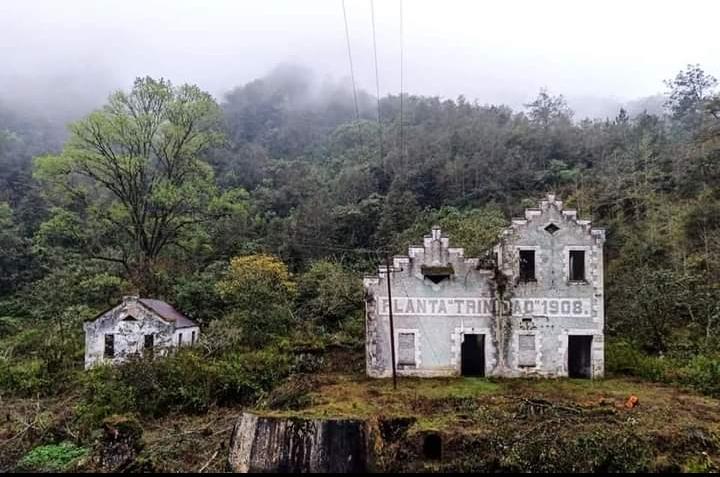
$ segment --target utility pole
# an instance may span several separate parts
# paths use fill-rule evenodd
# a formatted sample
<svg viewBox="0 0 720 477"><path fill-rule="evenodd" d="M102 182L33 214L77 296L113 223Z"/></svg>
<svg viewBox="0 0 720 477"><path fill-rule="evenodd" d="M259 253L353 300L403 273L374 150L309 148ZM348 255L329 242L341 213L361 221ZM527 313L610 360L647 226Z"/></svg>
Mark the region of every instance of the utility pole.
<svg viewBox="0 0 720 477"><path fill-rule="evenodd" d="M396 362L395 351L395 339L393 315L393 307L391 287L391 273L390 257L388 253L385 254L386 270L386 277L389 306L389 319L390 333L391 355L393 385L393 389L397 390Z"/></svg>

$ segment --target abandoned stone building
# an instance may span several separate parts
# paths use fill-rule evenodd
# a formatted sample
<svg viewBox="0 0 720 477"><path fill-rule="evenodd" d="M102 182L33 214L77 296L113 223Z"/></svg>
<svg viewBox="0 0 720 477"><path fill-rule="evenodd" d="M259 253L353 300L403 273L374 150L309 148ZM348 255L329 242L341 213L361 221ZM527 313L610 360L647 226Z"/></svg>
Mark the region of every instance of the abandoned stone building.
<svg viewBox="0 0 720 477"><path fill-rule="evenodd" d="M535 208L526 210L524 218L513 219L511 225L503 232L488 259L466 258L463 249L451 247L449 239L436 226L421 246L410 247L407 256L394 256L389 272L383 265L377 276L365 277L366 303L366 369L370 377L391 377L393 345L397 375L423 377L465 375L517 377L533 375L538 376L602 377L604 370L603 246L605 238L604 230L592 227L590 221L579 219L575 210L564 209L561 201L550 195ZM394 333L391 344L390 309L393 315Z"/></svg>
<svg viewBox="0 0 720 477"><path fill-rule="evenodd" d="M128 296L120 304L101 314L92 320L84 323L85 339L85 365L86 369L96 364L105 362L116 363L123 361L130 355L151 353L161 355L175 347L196 344L200 331L198 325L164 301Z"/></svg>

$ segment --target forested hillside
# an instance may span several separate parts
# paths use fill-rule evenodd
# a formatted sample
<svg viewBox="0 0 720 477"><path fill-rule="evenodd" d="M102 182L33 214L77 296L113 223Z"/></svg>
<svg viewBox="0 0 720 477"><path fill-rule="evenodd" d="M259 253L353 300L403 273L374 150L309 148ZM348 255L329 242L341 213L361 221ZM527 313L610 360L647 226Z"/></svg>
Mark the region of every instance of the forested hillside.
<svg viewBox="0 0 720 477"><path fill-rule="evenodd" d="M322 365L327 347L355 349L363 342L361 274L374 270L386 250L400 252L437 223L471 255L482 254L508 220L548 192L556 193L583 218L607 229L606 257L607 359L610 370L693 386L707 393L720 395L720 101L716 80L698 66L689 66L667 82L666 114L629 116L623 109L613 118L590 120L574 117L563 98L544 90L521 111L498 105L411 95L377 98L361 92L357 119L350 91L333 84L316 85L302 69L284 67L215 99L196 85L175 85L166 80L139 78L130 91L112 93L103 107L70 125L58 124L0 105L0 394L21 396L81 394L73 425L89 430L109 414L124 412L157 415L174 410L203 410L212 404L255 402L286 376ZM203 325L202 346L162 362L134 362L124 367L82 373L83 322L117 302L123 295L136 294L165 298Z"/></svg>

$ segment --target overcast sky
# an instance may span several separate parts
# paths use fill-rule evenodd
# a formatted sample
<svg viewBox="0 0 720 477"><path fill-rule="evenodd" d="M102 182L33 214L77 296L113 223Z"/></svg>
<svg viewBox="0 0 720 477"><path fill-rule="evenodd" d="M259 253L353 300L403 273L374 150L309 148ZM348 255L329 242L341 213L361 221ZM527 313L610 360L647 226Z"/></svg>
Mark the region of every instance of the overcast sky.
<svg viewBox="0 0 720 477"><path fill-rule="evenodd" d="M405 89L410 92L453 98L460 94L483 102L519 105L532 99L542 86L575 100L586 98L610 98L622 101L664 92L663 81L690 63L700 63L708 72L720 77L720 43L717 32L720 1L569 1L404 0ZM280 63L295 63L310 67L319 77L347 81L349 73L341 0L0 0L0 95L18 98L49 91L58 79L63 88L78 94L106 96L108 89L127 86L138 75L164 76L177 82L195 82L218 96L232 87L261 76ZM400 60L400 0L375 0L381 90L385 93L398 91ZM346 0L355 72L360 86L374 93L370 0Z"/></svg>

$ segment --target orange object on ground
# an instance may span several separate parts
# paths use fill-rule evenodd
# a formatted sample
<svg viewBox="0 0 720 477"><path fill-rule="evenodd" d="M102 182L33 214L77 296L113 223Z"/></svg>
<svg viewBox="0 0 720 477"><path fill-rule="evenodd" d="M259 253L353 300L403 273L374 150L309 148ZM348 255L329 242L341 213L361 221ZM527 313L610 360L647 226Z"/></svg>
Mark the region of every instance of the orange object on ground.
<svg viewBox="0 0 720 477"><path fill-rule="evenodd" d="M635 407L639 404L639 398L635 395L630 395L627 400L626 399L625 406L626 408L631 409Z"/></svg>

